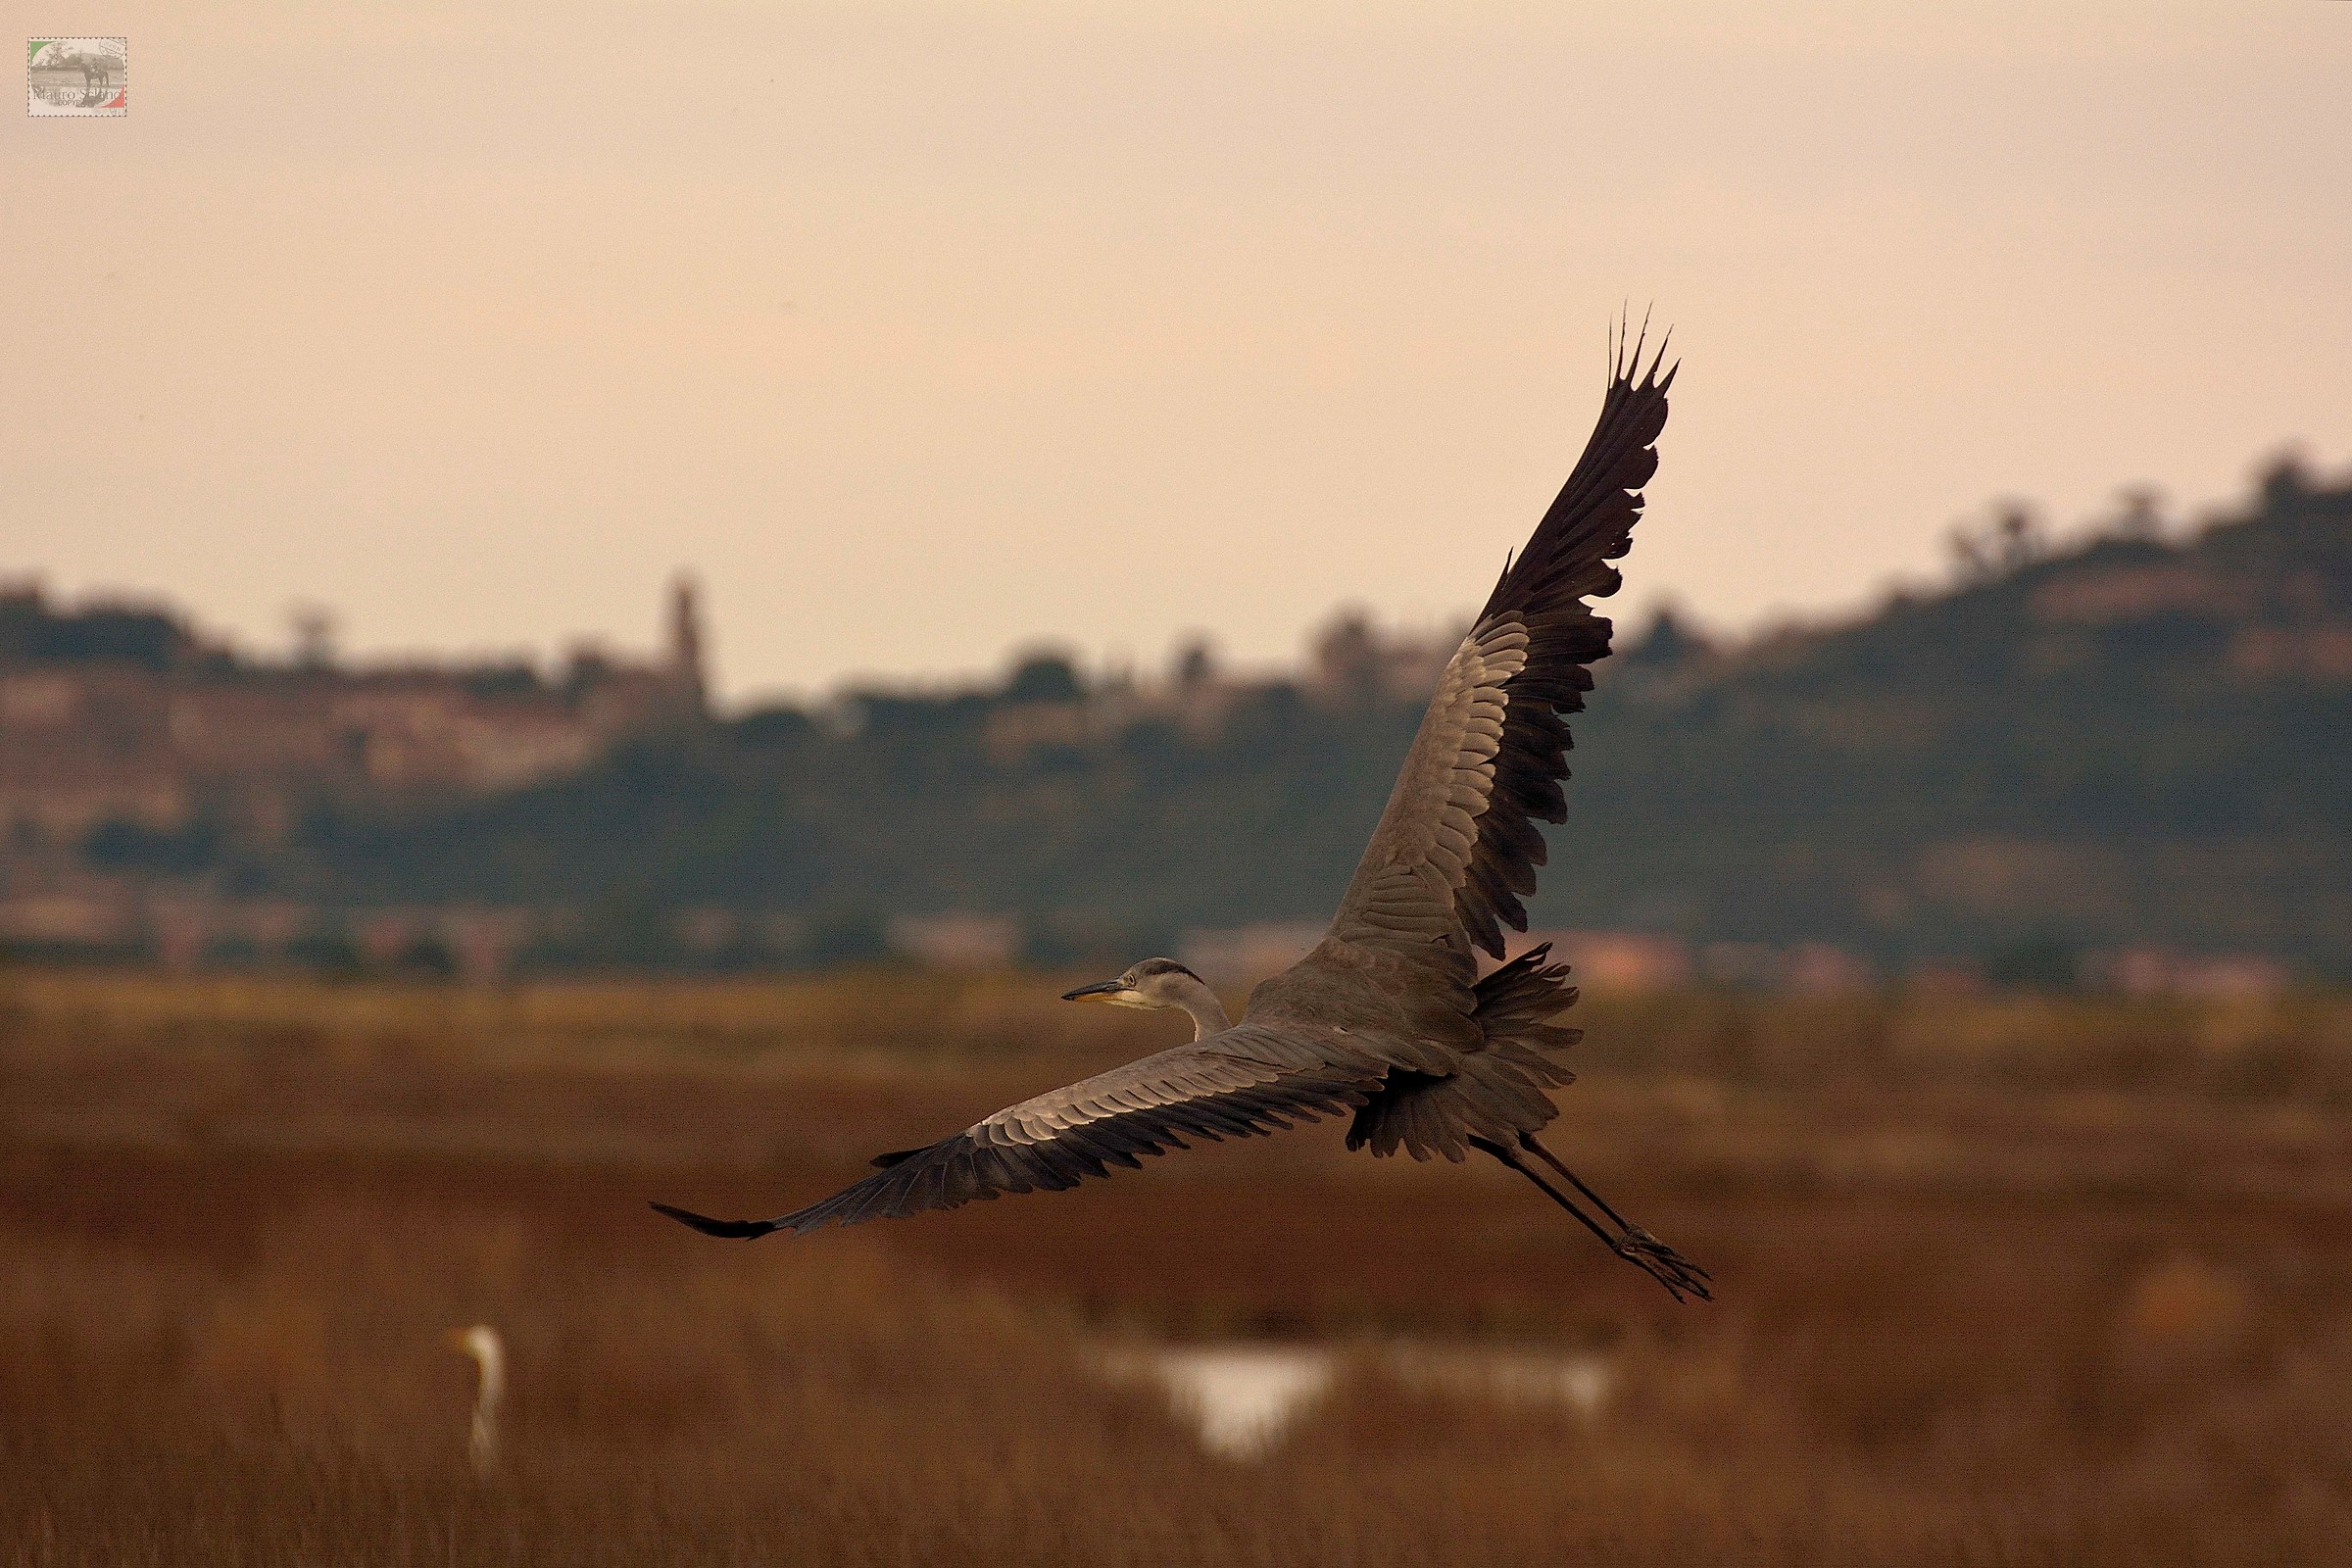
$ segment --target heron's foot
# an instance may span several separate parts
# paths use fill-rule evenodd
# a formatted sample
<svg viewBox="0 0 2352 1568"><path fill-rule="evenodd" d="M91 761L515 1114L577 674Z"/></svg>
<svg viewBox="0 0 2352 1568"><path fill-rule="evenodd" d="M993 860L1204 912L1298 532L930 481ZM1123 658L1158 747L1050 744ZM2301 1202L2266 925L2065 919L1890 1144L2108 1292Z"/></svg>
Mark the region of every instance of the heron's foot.
<svg viewBox="0 0 2352 1568"><path fill-rule="evenodd" d="M1684 1257L1672 1248L1637 1225L1629 1229L1615 1247L1616 1255L1642 1268L1661 1283L1679 1302L1692 1296L1702 1300L1712 1300L1707 1271Z"/></svg>

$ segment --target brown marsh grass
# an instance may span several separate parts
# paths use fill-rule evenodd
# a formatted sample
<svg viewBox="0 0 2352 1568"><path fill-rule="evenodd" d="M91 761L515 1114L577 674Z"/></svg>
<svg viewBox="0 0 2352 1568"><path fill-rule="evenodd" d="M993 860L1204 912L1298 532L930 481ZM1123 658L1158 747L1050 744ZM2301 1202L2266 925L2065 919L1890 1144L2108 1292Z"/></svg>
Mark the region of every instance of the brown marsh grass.
<svg viewBox="0 0 2352 1568"><path fill-rule="evenodd" d="M1497 1173L1345 1157L1330 1127L1196 1153L1079 1191L750 1248L706 1242L645 1212L647 1196L765 1211L853 1175L858 1155L958 1127L1005 1097L1149 1043L1151 1024L1052 1004L1053 978L871 976L781 986L589 986L500 993L14 974L0 980L0 1563L2330 1563L2352 1553L2352 1136L2338 1087L2352 1044L2342 1004L2320 999L2196 1006L1984 999L1595 999L1587 1079L1565 1095L1558 1143L1605 1193L1717 1271L1719 1303L1680 1309ZM1596 1421L1388 1385L1369 1361L1261 1462L1212 1460L1160 1400L1089 1372L1089 1348L1137 1336L1436 1340L1566 1348L1610 1357L1618 1389ZM513 1358L503 1472L477 1484L465 1457L470 1374L441 1335L477 1320L500 1328Z"/></svg>

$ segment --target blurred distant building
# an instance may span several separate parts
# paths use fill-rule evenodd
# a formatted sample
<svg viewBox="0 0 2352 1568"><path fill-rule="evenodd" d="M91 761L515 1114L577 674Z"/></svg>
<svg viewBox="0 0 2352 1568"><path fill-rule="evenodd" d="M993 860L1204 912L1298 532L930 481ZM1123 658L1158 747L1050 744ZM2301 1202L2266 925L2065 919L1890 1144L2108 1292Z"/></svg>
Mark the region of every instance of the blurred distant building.
<svg viewBox="0 0 2352 1568"><path fill-rule="evenodd" d="M1114 727L1115 711L1089 692L1070 657L1057 652L1037 652L1016 662L999 699L990 706L985 724L986 743L991 756L1001 761L1012 761L1034 751L1050 748L1080 749L1101 740Z"/></svg>
<svg viewBox="0 0 2352 1568"><path fill-rule="evenodd" d="M683 572L672 582L665 665L669 698L681 716L697 720L709 715L705 643L697 583Z"/></svg>
<svg viewBox="0 0 2352 1568"><path fill-rule="evenodd" d="M2084 961L2082 979L2086 984L2132 996L2173 995L2209 998L2273 996L2287 990L2294 978L2284 965L2264 956L2245 955L2188 955L2157 949L2142 948L2092 956Z"/></svg>
<svg viewBox="0 0 2352 1568"><path fill-rule="evenodd" d="M1709 984L1735 988L1819 996L1840 995L1866 989L1876 982L1876 973L1866 960L1836 945L1814 942L1781 945L1735 942L1708 943L1698 953L1695 974Z"/></svg>
<svg viewBox="0 0 2352 1568"><path fill-rule="evenodd" d="M1298 960L1320 941L1327 927L1321 922L1262 922L1235 928L1195 930L1185 934L1178 946L1177 958L1212 984L1247 984L1269 977Z"/></svg>
<svg viewBox="0 0 2352 1568"><path fill-rule="evenodd" d="M1320 700L1336 706L1359 707L1379 703L1425 704L1464 635L1463 626L1423 637L1400 633L1384 635L1362 612L1345 612L1314 640L1307 689Z"/></svg>
<svg viewBox="0 0 2352 1568"><path fill-rule="evenodd" d="M634 662L581 649L553 680L522 663L340 667L324 662L314 640L292 663L265 663L202 641L174 615L141 606L57 607L35 583L0 589L0 850L78 843L109 822L169 831L204 814L267 837L278 835L310 797L510 789L586 766L631 735L708 717L702 635L692 585L681 580L672 595L668 648L660 659Z"/></svg>
<svg viewBox="0 0 2352 1568"><path fill-rule="evenodd" d="M965 913L947 913L923 916L899 916L888 922L887 946L894 952L934 967L985 970L1010 966L1021 954L1022 924L1011 916Z"/></svg>
<svg viewBox="0 0 2352 1568"><path fill-rule="evenodd" d="M303 612L295 657L283 663L253 659L199 637L178 615L137 603L54 604L36 582L0 587L0 943L35 950L141 951L179 970L228 955L277 955L302 944L308 914L289 903L237 896L212 880L175 877L174 858L223 837L258 845L283 842L313 804L500 793L584 768L632 737L707 721L708 690L699 611L691 582L673 587L665 651L654 659L622 659L583 647L551 678L523 662L355 667L334 664L323 612ZM502 971L528 931L521 915L463 909L374 912L342 939L357 959L391 960L428 949L460 972L484 978Z"/></svg>
<svg viewBox="0 0 2352 1568"><path fill-rule="evenodd" d="M1688 983L1692 971L1688 946L1674 936L1642 932L1575 930L1530 932L1527 943L1551 942L1554 957L1569 961L1576 984L1595 990L1642 991L1665 989Z"/></svg>

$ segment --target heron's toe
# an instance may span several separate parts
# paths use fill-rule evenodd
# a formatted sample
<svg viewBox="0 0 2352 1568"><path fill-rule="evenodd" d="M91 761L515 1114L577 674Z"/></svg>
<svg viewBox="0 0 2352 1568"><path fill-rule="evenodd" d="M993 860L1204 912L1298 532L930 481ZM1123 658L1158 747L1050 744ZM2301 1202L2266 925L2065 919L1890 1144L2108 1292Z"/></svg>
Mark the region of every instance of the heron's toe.
<svg viewBox="0 0 2352 1568"><path fill-rule="evenodd" d="M1636 1264L1655 1278L1680 1301L1687 1293L1703 1300L1712 1300L1708 1272L1637 1226L1629 1231L1617 1248L1618 1255Z"/></svg>

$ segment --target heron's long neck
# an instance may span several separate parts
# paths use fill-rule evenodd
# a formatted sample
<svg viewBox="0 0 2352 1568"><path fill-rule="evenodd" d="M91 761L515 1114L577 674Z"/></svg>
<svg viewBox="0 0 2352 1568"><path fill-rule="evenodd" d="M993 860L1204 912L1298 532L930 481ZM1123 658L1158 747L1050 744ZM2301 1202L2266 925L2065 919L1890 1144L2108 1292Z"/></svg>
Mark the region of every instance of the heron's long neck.
<svg viewBox="0 0 2352 1568"><path fill-rule="evenodd" d="M1230 1028L1231 1023L1219 999L1207 985L1187 978L1173 993L1179 1004L1196 1024L1196 1041Z"/></svg>

